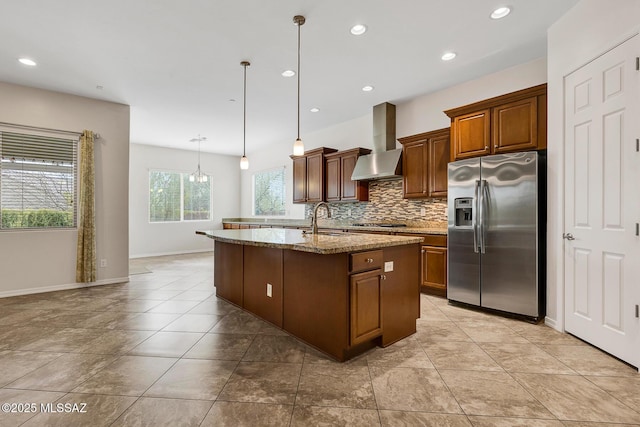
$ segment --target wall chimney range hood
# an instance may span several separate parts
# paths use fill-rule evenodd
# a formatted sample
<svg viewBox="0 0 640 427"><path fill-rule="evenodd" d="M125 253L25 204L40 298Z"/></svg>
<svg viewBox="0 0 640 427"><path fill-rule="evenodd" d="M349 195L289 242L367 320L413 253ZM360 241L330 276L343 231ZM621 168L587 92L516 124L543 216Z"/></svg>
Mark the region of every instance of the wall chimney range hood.
<svg viewBox="0 0 640 427"><path fill-rule="evenodd" d="M374 150L370 155L359 156L351 177L352 180L358 180L362 181L388 179L398 179L402 178L402 163L401 159L402 149L396 149L396 122L395 105L388 103L382 103L373 107L373 140Z"/></svg>

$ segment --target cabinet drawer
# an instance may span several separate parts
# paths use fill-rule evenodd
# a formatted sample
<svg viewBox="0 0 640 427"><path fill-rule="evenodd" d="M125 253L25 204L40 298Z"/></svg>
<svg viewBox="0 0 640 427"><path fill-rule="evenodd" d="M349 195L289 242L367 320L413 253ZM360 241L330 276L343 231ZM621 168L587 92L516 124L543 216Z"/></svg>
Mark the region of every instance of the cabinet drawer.
<svg viewBox="0 0 640 427"><path fill-rule="evenodd" d="M399 233L396 234L399 235L417 237L422 237L423 241L422 244L428 246L447 247L447 236L445 235L427 234L429 235L421 234Z"/></svg>
<svg viewBox="0 0 640 427"><path fill-rule="evenodd" d="M447 247L447 236L445 235L426 235L423 240L423 244L429 246L443 247Z"/></svg>
<svg viewBox="0 0 640 427"><path fill-rule="evenodd" d="M351 254L350 257L350 271L351 273L360 271L364 271L374 269L381 268L383 263L383 250L373 250L375 251L370 251Z"/></svg>

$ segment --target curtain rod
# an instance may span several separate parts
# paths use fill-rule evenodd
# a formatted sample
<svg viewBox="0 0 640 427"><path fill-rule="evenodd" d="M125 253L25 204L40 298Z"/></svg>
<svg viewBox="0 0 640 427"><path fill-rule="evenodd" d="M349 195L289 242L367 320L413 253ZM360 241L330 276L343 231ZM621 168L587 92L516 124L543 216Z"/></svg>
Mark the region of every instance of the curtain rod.
<svg viewBox="0 0 640 427"><path fill-rule="evenodd" d="M50 128L40 127L25 125L16 124L12 123L0 122L0 126L4 126L18 128L28 130L47 131L66 134L73 135L80 137L83 133L83 131L78 132L74 131L63 130ZM94 139L100 139L101 137L99 133L94 132Z"/></svg>

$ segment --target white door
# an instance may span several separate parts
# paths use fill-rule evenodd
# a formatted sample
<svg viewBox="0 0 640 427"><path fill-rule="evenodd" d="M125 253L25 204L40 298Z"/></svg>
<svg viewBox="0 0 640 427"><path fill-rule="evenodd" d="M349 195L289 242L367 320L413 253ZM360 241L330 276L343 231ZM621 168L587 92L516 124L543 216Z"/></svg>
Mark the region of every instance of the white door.
<svg viewBox="0 0 640 427"><path fill-rule="evenodd" d="M636 316L636 304L640 304L640 239L637 228L640 221L640 154L637 140L640 136L640 71L636 70L636 59L640 54L640 34L632 38L569 75L565 79L565 207L564 231L571 234L565 242L565 327L567 331L635 366L640 368L640 320Z"/></svg>

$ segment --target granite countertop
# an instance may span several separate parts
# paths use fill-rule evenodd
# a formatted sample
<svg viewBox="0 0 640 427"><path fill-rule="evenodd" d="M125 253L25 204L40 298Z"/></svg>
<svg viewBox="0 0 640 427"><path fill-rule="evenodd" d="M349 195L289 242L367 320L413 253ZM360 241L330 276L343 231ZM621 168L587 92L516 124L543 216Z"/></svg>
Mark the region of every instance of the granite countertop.
<svg viewBox="0 0 640 427"><path fill-rule="evenodd" d="M306 234L301 230L269 228L261 229L235 229L219 230L197 231L196 234L204 235L215 240L228 243L287 249L322 254L331 254L358 251L410 244L421 243L423 239L419 237L364 234L338 233L332 234Z"/></svg>
<svg viewBox="0 0 640 427"><path fill-rule="evenodd" d="M363 226L355 226L353 223L368 221L342 221L324 219L320 219L318 225L319 229L336 230L385 232L391 234L426 234L447 235L447 227L446 223L413 223L409 222L406 227ZM246 218L223 218L222 222L226 224L251 225L256 225L276 227L299 227L310 228L310 220L292 219L268 219Z"/></svg>

